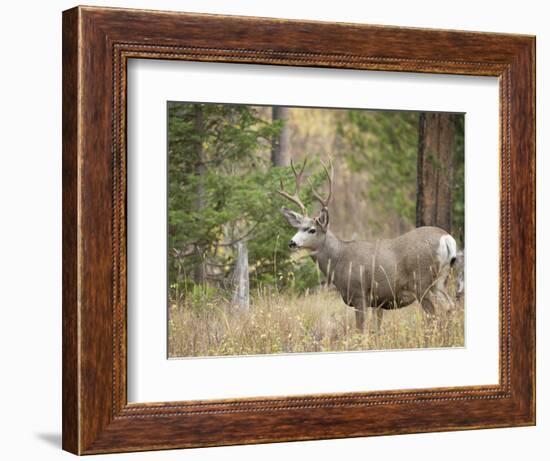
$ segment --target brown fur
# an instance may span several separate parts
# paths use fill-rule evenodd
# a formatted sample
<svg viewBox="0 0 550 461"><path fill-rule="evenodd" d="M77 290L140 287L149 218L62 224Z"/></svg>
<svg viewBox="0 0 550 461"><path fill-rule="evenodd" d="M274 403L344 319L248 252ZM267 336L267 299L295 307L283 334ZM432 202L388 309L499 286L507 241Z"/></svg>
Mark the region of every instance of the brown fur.
<svg viewBox="0 0 550 461"><path fill-rule="evenodd" d="M367 307L378 309L378 324L381 320L382 313L381 309L391 309L404 307L418 301L429 316L435 314L435 304L441 301L448 305L452 302L445 288L445 281L449 272L451 260L438 256L441 238L449 234L440 228L427 226L415 229L394 239L385 239L374 242L360 241L342 241L328 229L328 209L323 209L318 217L314 219L300 215L287 209L282 209L283 213L291 225L300 230L293 239L301 241L299 245L291 239L290 245L312 250L312 256L328 279L337 288L346 304L353 307L356 312L356 327L362 331L364 324L364 317ZM306 232L313 227L317 230L314 235Z"/></svg>

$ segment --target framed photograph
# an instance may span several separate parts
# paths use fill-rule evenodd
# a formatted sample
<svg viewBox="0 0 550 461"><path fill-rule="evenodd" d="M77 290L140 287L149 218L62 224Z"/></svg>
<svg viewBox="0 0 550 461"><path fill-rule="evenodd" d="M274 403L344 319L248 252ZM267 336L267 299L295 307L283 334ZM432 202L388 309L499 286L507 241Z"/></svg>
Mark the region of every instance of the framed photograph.
<svg viewBox="0 0 550 461"><path fill-rule="evenodd" d="M535 38L528 36L88 7L76 7L63 13L63 449L78 454L85 454L533 425L535 417Z"/></svg>

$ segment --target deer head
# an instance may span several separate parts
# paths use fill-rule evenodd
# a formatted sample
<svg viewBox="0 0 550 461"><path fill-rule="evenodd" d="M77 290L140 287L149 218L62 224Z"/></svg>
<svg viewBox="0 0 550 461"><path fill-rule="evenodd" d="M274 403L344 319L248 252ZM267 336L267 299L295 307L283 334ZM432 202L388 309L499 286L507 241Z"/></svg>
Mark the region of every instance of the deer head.
<svg viewBox="0 0 550 461"><path fill-rule="evenodd" d="M309 250L316 251L323 247L328 229L329 221L328 205L329 205L332 193L332 185L334 170L330 161L330 172L326 164L321 161L328 180L329 190L328 195L325 199L316 191L310 183L314 197L321 203L321 209L318 215L314 219L308 216L307 209L300 199L299 195L303 173L307 162L307 157L299 171L294 166L293 162L291 162L291 168L295 177L295 193L291 195L284 190L284 186L281 179L281 188L278 192L284 197L290 200L300 208L301 214L284 207L280 210L292 227L298 230L288 244L291 249L297 249L304 248Z"/></svg>

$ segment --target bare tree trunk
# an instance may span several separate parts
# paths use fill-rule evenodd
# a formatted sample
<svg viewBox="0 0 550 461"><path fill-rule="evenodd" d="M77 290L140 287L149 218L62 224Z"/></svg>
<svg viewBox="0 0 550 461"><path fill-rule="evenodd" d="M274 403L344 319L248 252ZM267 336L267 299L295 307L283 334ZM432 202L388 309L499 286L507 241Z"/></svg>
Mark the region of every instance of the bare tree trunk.
<svg viewBox="0 0 550 461"><path fill-rule="evenodd" d="M249 311L249 280L248 257L248 253L246 243L241 241L237 245L237 256L236 263L232 279L233 279L234 289L233 297L232 301L233 305L238 306L243 311Z"/></svg>
<svg viewBox="0 0 550 461"><path fill-rule="evenodd" d="M419 142L417 172L417 205L416 210L417 226L437 226L449 232L451 231L452 207L453 161L455 139L455 115L442 113L421 113L419 121Z"/></svg>
<svg viewBox="0 0 550 461"><path fill-rule="evenodd" d="M197 195L196 209L199 211L203 210L205 206L204 195L204 184L203 182L206 171L205 154L203 146L204 130L204 122L203 109L200 104L194 104L195 120L195 130L198 136L195 148L197 163L196 173L199 178L196 191ZM199 245L195 245L195 250L197 263L194 269L194 282L198 284L202 284L206 283L206 268L204 256L204 249Z"/></svg>
<svg viewBox="0 0 550 461"><path fill-rule="evenodd" d="M272 165L281 167L290 165L290 132L288 124L289 108L278 106L273 106L272 113L272 121L284 120L283 126L280 132L279 136L274 136L272 140L272 144L271 157Z"/></svg>

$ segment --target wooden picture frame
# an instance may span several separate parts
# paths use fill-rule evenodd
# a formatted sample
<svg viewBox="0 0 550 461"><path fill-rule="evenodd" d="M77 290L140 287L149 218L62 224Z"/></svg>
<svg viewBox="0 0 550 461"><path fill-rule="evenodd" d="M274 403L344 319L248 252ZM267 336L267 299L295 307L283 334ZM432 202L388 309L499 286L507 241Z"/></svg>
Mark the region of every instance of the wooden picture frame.
<svg viewBox="0 0 550 461"><path fill-rule="evenodd" d="M63 14L63 448L75 454L85 454L255 443L531 425L535 424L535 38L528 36L393 27L87 7L76 7ZM499 385L283 397L129 404L126 397L126 148L126 62L132 58L225 62L467 75L497 76L500 83L500 308Z"/></svg>

